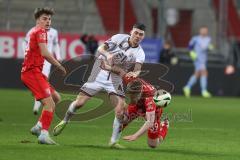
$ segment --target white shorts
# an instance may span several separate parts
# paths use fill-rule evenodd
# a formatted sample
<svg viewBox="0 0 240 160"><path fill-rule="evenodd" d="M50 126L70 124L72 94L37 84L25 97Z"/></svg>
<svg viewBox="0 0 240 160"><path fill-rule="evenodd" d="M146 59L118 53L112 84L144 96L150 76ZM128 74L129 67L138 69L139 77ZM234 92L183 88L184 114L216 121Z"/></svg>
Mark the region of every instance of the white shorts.
<svg viewBox="0 0 240 160"><path fill-rule="evenodd" d="M91 81L93 82L87 82L82 86L80 90L84 93L89 96L93 96L97 94L100 91L105 91L109 94L113 94L117 95L121 97L125 97L125 95L123 85L122 83L114 83L114 85L111 81L107 80L109 81L106 80L105 82Z"/></svg>

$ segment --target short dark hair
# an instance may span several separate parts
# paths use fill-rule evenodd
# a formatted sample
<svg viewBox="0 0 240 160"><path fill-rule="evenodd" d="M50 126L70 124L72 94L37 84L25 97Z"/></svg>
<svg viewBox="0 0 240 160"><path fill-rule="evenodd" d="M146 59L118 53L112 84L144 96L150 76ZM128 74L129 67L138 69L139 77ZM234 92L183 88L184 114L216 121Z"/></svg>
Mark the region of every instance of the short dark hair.
<svg viewBox="0 0 240 160"><path fill-rule="evenodd" d="M145 31L146 30L146 26L142 23L138 23L140 22L136 23L133 25L133 28L135 28Z"/></svg>
<svg viewBox="0 0 240 160"><path fill-rule="evenodd" d="M36 8L34 12L34 17L36 21L40 16L44 14L51 15L51 16L54 15L54 11L53 8L46 7L42 8Z"/></svg>

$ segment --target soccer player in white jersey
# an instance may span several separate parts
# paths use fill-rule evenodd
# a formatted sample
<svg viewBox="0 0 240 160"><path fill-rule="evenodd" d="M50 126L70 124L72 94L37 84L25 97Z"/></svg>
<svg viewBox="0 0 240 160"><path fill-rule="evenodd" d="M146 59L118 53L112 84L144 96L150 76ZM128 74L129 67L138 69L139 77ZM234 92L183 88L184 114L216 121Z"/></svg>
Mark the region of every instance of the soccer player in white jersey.
<svg viewBox="0 0 240 160"><path fill-rule="evenodd" d="M53 132L54 136L59 135L76 111L78 109L82 107L89 99L100 91L105 90L109 95L110 100L115 108L115 118L113 128L113 135L115 131L114 126L118 126L121 121L121 118L123 118L123 113L125 102L125 94L123 89L122 78L118 75L114 73L101 69L101 63L103 60L107 61L111 66L115 65L122 68L127 72L127 76L132 77L136 77L140 74L142 65L145 60L145 54L140 44L143 39L145 35L145 25L140 23L136 23L131 30L130 35L126 34L118 34L114 35L102 45L98 47L98 52L97 57L90 76L89 77L87 82L82 86L79 94L75 101L71 103L67 111L63 120L54 128ZM114 140L111 144L115 144ZM130 71L131 67L134 70Z"/></svg>
<svg viewBox="0 0 240 160"><path fill-rule="evenodd" d="M60 49L58 41L58 31L52 27L47 30L47 37L48 41L47 46L49 52L55 55L56 59L60 61L62 60L60 53ZM47 61L45 59L42 72L47 78L49 76L51 68L51 64ZM41 102L36 100L34 101L33 112L36 116L37 115L39 110L41 106ZM23 50L25 51L26 48L30 38L30 34L33 28L31 28L26 35L26 36L23 42ZM58 101L60 100L60 96L58 93Z"/></svg>

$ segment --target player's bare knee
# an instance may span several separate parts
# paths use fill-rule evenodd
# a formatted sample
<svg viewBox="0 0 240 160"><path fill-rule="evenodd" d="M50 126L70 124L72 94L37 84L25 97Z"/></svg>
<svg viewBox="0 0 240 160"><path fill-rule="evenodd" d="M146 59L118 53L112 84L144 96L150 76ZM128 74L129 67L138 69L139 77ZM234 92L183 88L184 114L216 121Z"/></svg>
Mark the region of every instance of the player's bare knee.
<svg viewBox="0 0 240 160"><path fill-rule="evenodd" d="M151 148L156 148L158 146L158 142L157 141L153 142L154 141L148 141L148 146Z"/></svg>
<svg viewBox="0 0 240 160"><path fill-rule="evenodd" d="M47 97L49 98L46 98L42 100L41 101L43 105L44 109L45 109L52 112L55 110L55 104L52 98L51 97Z"/></svg>
<svg viewBox="0 0 240 160"><path fill-rule="evenodd" d="M61 100L61 96L56 92L52 95L52 97L55 103L57 103Z"/></svg>
<svg viewBox="0 0 240 160"><path fill-rule="evenodd" d="M151 148L155 148L159 145L160 139L159 138L153 139L149 138L148 141L148 146Z"/></svg>
<svg viewBox="0 0 240 160"><path fill-rule="evenodd" d="M149 144L147 145L151 148L156 148L157 146L158 145Z"/></svg>

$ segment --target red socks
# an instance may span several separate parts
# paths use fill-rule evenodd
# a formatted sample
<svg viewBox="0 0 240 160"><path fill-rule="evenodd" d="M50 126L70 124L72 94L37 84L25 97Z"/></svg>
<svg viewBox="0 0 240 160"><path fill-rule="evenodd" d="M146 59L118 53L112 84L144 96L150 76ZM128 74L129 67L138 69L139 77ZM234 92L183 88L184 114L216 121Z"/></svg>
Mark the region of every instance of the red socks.
<svg viewBox="0 0 240 160"><path fill-rule="evenodd" d="M53 117L53 112L50 112L46 110L43 110L40 118L40 122L42 123L42 129L44 130L48 130L51 124Z"/></svg>

